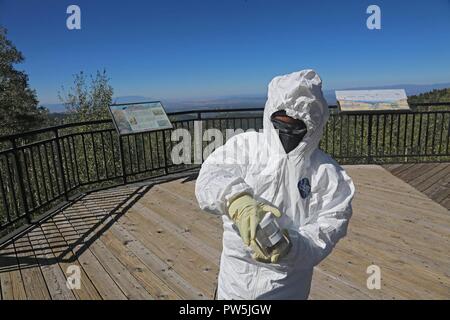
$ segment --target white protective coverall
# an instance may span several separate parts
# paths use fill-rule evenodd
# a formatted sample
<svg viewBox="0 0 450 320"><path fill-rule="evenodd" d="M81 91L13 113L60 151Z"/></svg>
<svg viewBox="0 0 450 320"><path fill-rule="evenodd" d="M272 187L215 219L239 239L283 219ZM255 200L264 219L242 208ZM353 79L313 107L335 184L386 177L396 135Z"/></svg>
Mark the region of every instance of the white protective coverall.
<svg viewBox="0 0 450 320"><path fill-rule="evenodd" d="M313 271L313 267L329 254L340 238L346 235L347 226L352 213L351 202L355 190L352 181L343 169L328 155L317 148L329 114L327 104L322 95L320 78L313 69L276 77L270 82L268 90L268 99L265 106L262 133L248 132L238 134L229 139L226 144L216 149L203 163L196 184L196 196L201 209L222 215L224 232L217 295L218 299L306 299L309 294ZM269 264L254 261L251 256L252 249L244 244L235 225L228 215L227 208L230 200L245 192L251 194L257 200L271 204L279 208L283 215L278 220L281 227L287 229L293 246L288 254L277 263ZM284 150L270 119L272 113L284 109L287 115L305 121L308 132L297 147L288 154ZM299 192L303 187L303 195Z"/></svg>

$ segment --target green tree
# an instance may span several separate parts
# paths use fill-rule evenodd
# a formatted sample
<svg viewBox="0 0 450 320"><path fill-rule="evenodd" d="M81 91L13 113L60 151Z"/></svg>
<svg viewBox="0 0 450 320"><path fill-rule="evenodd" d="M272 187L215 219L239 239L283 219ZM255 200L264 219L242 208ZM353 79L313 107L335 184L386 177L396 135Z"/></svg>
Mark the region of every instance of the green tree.
<svg viewBox="0 0 450 320"><path fill-rule="evenodd" d="M7 30L0 26L0 135L8 134L30 130L42 125L46 123L47 115L47 110L42 107L38 107L38 101L36 96L36 92L29 87L27 73L15 69L14 65L24 62L24 57L21 53L7 37Z"/></svg>
<svg viewBox="0 0 450 320"><path fill-rule="evenodd" d="M409 97L408 100L411 103L432 102L449 102L450 100L450 88L445 88L443 89L435 89L431 91L412 96Z"/></svg>
<svg viewBox="0 0 450 320"><path fill-rule="evenodd" d="M62 103L64 103L66 109L69 114L68 121L73 122L103 119L108 117L108 105L112 103L113 89L109 83L109 79L104 69L102 72L98 71L95 76L89 75L89 83L84 71L74 75L74 84L66 93L63 86L59 94L59 98Z"/></svg>

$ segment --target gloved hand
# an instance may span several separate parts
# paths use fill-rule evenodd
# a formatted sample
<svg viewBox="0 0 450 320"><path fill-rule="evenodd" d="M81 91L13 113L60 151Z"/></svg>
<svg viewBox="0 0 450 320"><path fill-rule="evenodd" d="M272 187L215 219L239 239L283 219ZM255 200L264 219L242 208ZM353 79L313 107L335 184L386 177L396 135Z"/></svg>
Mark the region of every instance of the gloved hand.
<svg viewBox="0 0 450 320"><path fill-rule="evenodd" d="M243 194L233 200L229 206L228 211L229 215L237 226L244 243L249 246L256 236L256 230L259 223L267 212L271 212L276 217L281 217L281 212L276 208L267 204L258 203L255 199L248 194ZM258 248L259 252L262 253L260 249Z"/></svg>
<svg viewBox="0 0 450 320"><path fill-rule="evenodd" d="M285 228L282 233L288 238L289 242L289 247L285 248L284 250L280 251L280 249L276 248L270 253L272 254L268 256L264 254L259 246L256 241L252 240L251 241L250 247L253 249L254 253L252 254L252 258L257 261L265 263L276 263L283 257L288 253L292 245L289 236L288 232Z"/></svg>

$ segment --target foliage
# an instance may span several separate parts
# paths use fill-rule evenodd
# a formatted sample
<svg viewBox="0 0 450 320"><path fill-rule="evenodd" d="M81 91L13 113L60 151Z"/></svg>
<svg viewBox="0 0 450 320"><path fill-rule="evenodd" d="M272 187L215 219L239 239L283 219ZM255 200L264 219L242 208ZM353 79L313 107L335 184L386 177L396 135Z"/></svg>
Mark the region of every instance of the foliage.
<svg viewBox="0 0 450 320"><path fill-rule="evenodd" d="M29 87L28 78L27 74L22 71L16 70L14 65L24 62L24 57L21 53L7 37L7 32L5 28L0 27L0 135L4 135L19 132L27 131L43 125L46 121L48 112L44 107L38 107L38 101L36 96L36 92Z"/></svg>
<svg viewBox="0 0 450 320"><path fill-rule="evenodd" d="M411 96L407 99L411 103L420 103L441 102L450 102L450 88L445 88L443 89L435 89L431 91L417 95Z"/></svg>
<svg viewBox="0 0 450 320"><path fill-rule="evenodd" d="M86 75L82 71L74 75L74 84L66 93L63 86L62 89L58 94L60 101L64 104L69 115L65 120L68 122L76 122L103 119L109 117L108 112L108 105L112 104L113 88L109 83L109 79L104 69L102 72L98 71L95 76L89 75L90 82L88 83Z"/></svg>

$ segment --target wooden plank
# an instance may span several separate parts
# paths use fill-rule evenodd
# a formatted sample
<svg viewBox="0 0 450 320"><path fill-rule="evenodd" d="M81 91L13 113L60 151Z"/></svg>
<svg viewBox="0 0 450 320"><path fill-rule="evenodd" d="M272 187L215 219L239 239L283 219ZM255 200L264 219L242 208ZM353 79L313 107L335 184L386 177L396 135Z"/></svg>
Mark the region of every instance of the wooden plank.
<svg viewBox="0 0 450 320"><path fill-rule="evenodd" d="M15 250L13 245L10 245L0 251L0 273L1 295L3 300L23 300L27 299L26 293L23 281L20 272L16 255Z"/></svg>
<svg viewBox="0 0 450 320"><path fill-rule="evenodd" d="M197 202L195 194L195 181L185 182L184 183L182 179L178 179L180 180L177 180L155 186L156 187L166 190L166 191L175 193L181 198L188 202L190 202L195 205L197 205Z"/></svg>
<svg viewBox="0 0 450 320"><path fill-rule="evenodd" d="M379 222L382 229L383 227L382 223L396 223L397 226L401 225L406 230L410 232L409 236L415 235L419 226L423 228L420 231L420 235L425 236L440 236L444 241L447 240L450 228L448 224L448 216L435 216L436 213L441 214L447 211L441 206L429 200L429 202L433 205L427 208L411 209L402 204L399 204L385 199L385 203L381 203L378 199L374 199L373 195L369 196L361 194L354 200L354 205L374 214L378 219L372 222Z"/></svg>
<svg viewBox="0 0 450 320"><path fill-rule="evenodd" d="M14 242L14 245L18 259L18 262L27 297L27 299L34 300L49 300L51 297L46 285L46 283L30 243L27 234Z"/></svg>
<svg viewBox="0 0 450 320"><path fill-rule="evenodd" d="M177 273L173 269L169 264L161 259L153 252L146 247L141 241L142 240L135 237L124 227L120 221L113 225L110 231L119 238L129 250L149 268L157 276L181 298L186 299L198 299L199 297L197 290L187 280L183 278Z"/></svg>
<svg viewBox="0 0 450 320"><path fill-rule="evenodd" d="M375 299L402 299L415 297L408 290L404 290L399 284L394 272L390 272L389 266L381 257L372 255L372 251L360 250L354 250L352 246L353 242L349 241L350 237L340 242L331 255L326 258L319 266L321 270L341 281L345 282L349 286L356 288L363 293L369 295ZM368 266L376 264L381 270L382 290L369 290L366 285L368 275L366 272ZM349 299L351 296L347 296Z"/></svg>
<svg viewBox="0 0 450 320"><path fill-rule="evenodd" d="M369 170L363 174L359 172L353 172L351 176L355 181L359 185L365 185L373 187L382 190L389 189L397 194L402 195L408 195L414 198L423 198L423 194L417 190L413 188L407 188L410 184L393 175L386 171L381 171L385 169L380 168L380 170Z"/></svg>
<svg viewBox="0 0 450 320"><path fill-rule="evenodd" d="M440 171L433 176L434 184L427 188L423 190L424 193L433 195L433 194L432 190L430 193L430 189L436 186L439 187L437 190L442 189L442 190L446 190L450 189L450 165L445 168L445 169Z"/></svg>
<svg viewBox="0 0 450 320"><path fill-rule="evenodd" d="M376 233L377 228L365 227L358 224L356 230L352 231L351 237L353 237L347 241L352 242L353 249L362 244L359 250L364 250L364 246L367 246L367 250L380 250L385 258L390 261L394 261L391 266L396 266L395 262L400 262L400 266L404 269L410 266L415 267L419 267L423 269L419 278L423 276L426 281L430 280L445 283L450 286L450 271L448 268L450 261L445 249L446 248L441 248L441 252L438 259L434 259L432 263L430 260L434 258L434 254L428 254L422 251L416 250L414 244L410 248L387 243L381 240L383 238L385 231L383 230L379 231L379 234ZM402 239L402 234L397 237ZM404 266L405 262L408 266Z"/></svg>
<svg viewBox="0 0 450 320"><path fill-rule="evenodd" d="M128 299L140 299L148 300L153 298L151 296L145 289L127 269L101 241L96 241L91 245L91 249L93 253L105 269L114 280Z"/></svg>
<svg viewBox="0 0 450 320"><path fill-rule="evenodd" d="M112 232L107 232L100 237L102 241L109 250L114 253L117 258L131 273L145 289L149 292L151 296L157 299L174 299L181 298L170 287L150 270L131 250L124 246L124 243L119 240Z"/></svg>
<svg viewBox="0 0 450 320"><path fill-rule="evenodd" d="M430 186L428 185L428 181L431 177L437 173L442 170L447 170L445 169L449 167L446 163L442 163L437 165L422 175L416 178L409 181L409 185L410 184L419 190L422 190L427 188L424 186Z"/></svg>
<svg viewBox="0 0 450 320"><path fill-rule="evenodd" d="M65 274L61 269L56 258L55 257L47 242L46 237L42 231L40 226L36 226L32 231L28 233L28 237L32 247L33 247L34 253L39 264L52 300L65 300L76 299L71 289L67 288L67 279Z"/></svg>
<svg viewBox="0 0 450 320"><path fill-rule="evenodd" d="M450 197L450 188L444 185L442 185L437 183L432 186L424 191L425 194L438 203L442 204L442 202L446 199Z"/></svg>
<svg viewBox="0 0 450 320"><path fill-rule="evenodd" d="M413 185L419 190L423 192L424 191L428 188L437 183L440 183L441 177L450 174L450 166L446 166L437 171L436 170L434 174L418 184L413 184L415 180L411 180L411 184Z"/></svg>
<svg viewBox="0 0 450 320"><path fill-rule="evenodd" d="M359 277L358 282L364 285L367 278L365 271L368 266L372 264L378 265L381 269L383 273L383 279L385 287L384 293L392 292L408 298L441 298L448 297L450 287L442 280L446 277L441 274L439 276L430 272L424 267L409 263L404 260L405 257L392 257L392 254L386 248L378 249L362 242L356 241L353 235L352 239L348 239L349 245L345 247L343 245L338 252L340 254L332 256L325 260L323 266L327 266L328 269L333 269L342 274L346 274L350 277ZM341 260L337 260L337 256L346 259L352 259L352 266L343 267Z"/></svg>
<svg viewBox="0 0 450 320"><path fill-rule="evenodd" d="M448 234L450 227L446 224L448 220L440 219L431 219L429 212L431 210L435 210L435 208L444 209L438 204L433 202L433 207L428 208L418 209L408 211L403 205L398 205L393 202L383 204L369 196L364 195L360 195L358 200L355 199L355 206L359 206L372 214L376 217L381 212L388 210L392 211L391 215L388 216L384 215L379 215L379 221L382 221L380 227L384 227L383 223L409 222L406 224L397 224L398 228L400 225L404 230L408 230L413 236L417 231L417 226L423 227L420 233L420 237L430 237L438 241L446 241L448 238ZM445 224L439 224L439 220L443 220Z"/></svg>
<svg viewBox="0 0 450 320"><path fill-rule="evenodd" d="M402 166L404 164L386 164L384 165L381 166L389 171L391 171Z"/></svg>
<svg viewBox="0 0 450 320"><path fill-rule="evenodd" d="M365 234L366 235L367 245L383 248L402 257L406 254L408 260L414 261L428 267L433 267L438 269L442 272L446 272L450 262L446 254L446 247L442 247L432 248L432 246L421 243L421 239L414 239L412 236L407 238L402 234L393 230L380 229L378 226L368 223L364 224L359 221L352 222L352 226L355 237ZM426 250L431 248L434 250Z"/></svg>
<svg viewBox="0 0 450 320"><path fill-rule="evenodd" d="M57 259L62 271L66 274L70 267L77 266L80 270L80 288L72 290L76 299L83 300L100 300L102 299L99 293L90 279L83 266L78 259L78 258L74 253L72 249L65 240L53 220L52 218L41 225L42 230L47 236L47 241L54 255Z"/></svg>
<svg viewBox="0 0 450 320"><path fill-rule="evenodd" d="M400 173L398 173L391 168L392 173L426 195L433 200L442 205L445 199L450 196L450 185L450 163L425 163L412 166ZM450 209L448 206L444 206L447 210Z"/></svg>
<svg viewBox="0 0 450 320"><path fill-rule="evenodd" d="M153 233L158 235L155 245L164 248L169 248L170 252L170 256L165 259L171 263L173 268L184 277L191 279L196 286L201 289L203 296L207 295L210 290L213 289L213 285L216 280L218 270L216 268L217 262L220 256L220 252L211 250L208 245L192 237L189 233L185 233L183 229L178 228L146 207L137 207L138 213L132 217L140 220L140 223L144 223ZM167 256L164 253L162 257Z"/></svg>
<svg viewBox="0 0 450 320"><path fill-rule="evenodd" d="M373 296L363 291L359 288L348 282L332 274L326 272L322 270L320 266L314 268L313 278L311 286L311 293L310 300L329 299L348 299L348 297L358 300L364 300L373 299Z"/></svg>
<svg viewBox="0 0 450 320"><path fill-rule="evenodd" d="M443 207L448 209L449 211L450 209L450 197L449 197L445 199L441 202L441 203Z"/></svg>
<svg viewBox="0 0 450 320"><path fill-rule="evenodd" d="M414 173L418 171L418 170L415 169L422 164L415 163L405 168L405 166L402 168L404 169L400 171L402 172L398 172L394 175L406 181L405 177L407 177Z"/></svg>
<svg viewBox="0 0 450 320"><path fill-rule="evenodd" d="M408 204L410 201L414 201L418 204L425 204L425 206L429 206L428 205L429 198L422 193L415 189L411 188L405 189L406 182L401 181L404 185L398 183L390 185L387 184L383 185L379 185L371 182L360 181L356 184L357 188L356 192L359 192L361 188L374 190L371 192L379 196L386 197L390 200L394 200L396 197L402 200L402 203Z"/></svg>
<svg viewBox="0 0 450 320"><path fill-rule="evenodd" d="M26 293L22 279L19 270L15 270L0 274L1 287L2 299L5 300L23 300L27 299Z"/></svg>
<svg viewBox="0 0 450 320"><path fill-rule="evenodd" d="M120 288L106 270L96 257L90 250L89 243L90 238L81 238L80 236L68 219L64 218L65 219L53 219L53 221L58 228L62 236L69 246L71 246L75 256L77 257L84 270L92 282L102 298L106 300L123 300L127 298ZM75 210L80 205L76 204ZM75 205L71 206L73 210ZM64 215L60 214L61 218ZM80 238L82 242L80 244Z"/></svg>
<svg viewBox="0 0 450 320"><path fill-rule="evenodd" d="M364 291L372 294L377 298L406 298L410 299L425 298L442 298L447 291L446 286L441 284L437 281L428 282L417 278L417 276L422 274L424 270L408 264L400 260L390 260L386 258L387 249L385 248L381 251L374 250L370 245L359 245L359 242L354 240L354 234L349 236L326 260L320 265L324 270L360 287ZM367 278L366 269L370 265L376 265L380 267L382 274L382 290L369 290L365 287Z"/></svg>
<svg viewBox="0 0 450 320"><path fill-rule="evenodd" d="M404 181L408 182L420 176L432 168L433 167L426 164L416 164L398 174L395 175Z"/></svg>
<svg viewBox="0 0 450 320"><path fill-rule="evenodd" d="M192 250L192 245L188 243L186 238L179 231L168 228L165 223L161 224L161 218L155 220L151 217L140 215L141 209L135 206L128 212L128 214L120 219L134 236L139 238L144 244L162 260L167 262L174 271L196 288L196 292L199 298L203 297L212 296L215 285L218 270L216 268L219 257L211 258L206 258L202 256L203 250L196 249Z"/></svg>
<svg viewBox="0 0 450 320"><path fill-rule="evenodd" d="M450 175L449 175L443 179L442 178L441 183L437 183L435 188L432 187L426 190L425 189L426 194L430 196L434 201L440 202L449 197L450 185ZM449 181L447 183L443 182L445 181Z"/></svg>
<svg viewBox="0 0 450 320"><path fill-rule="evenodd" d="M445 162L443 163L430 163L424 164L424 168L421 171L424 173L430 171L435 168L438 167L443 168L438 172L442 172L442 170L448 174L450 167L450 163L445 163ZM433 178L437 178L435 177L433 176ZM411 179L409 180L414 180L412 179Z"/></svg>
<svg viewBox="0 0 450 320"><path fill-rule="evenodd" d="M358 263L359 273L374 260L366 260L366 266L360 264L365 256L377 259L378 264L386 264L382 269L386 269L388 281L395 281L397 288L388 288L393 298L416 298L425 297L432 298L449 296L450 262L448 252L449 244L448 233L450 222L447 212L431 201L421 203L425 210L419 223L430 228L439 228L443 229L442 238L436 235L436 230L431 229L425 238L419 239L425 231L423 226L419 229L416 225L410 227L408 219L411 209L416 205L402 206L394 207L399 200L407 203L408 191L403 192L403 196L384 194L378 195L374 200L374 189L361 184L359 179L349 170L357 186L358 193L354 201L354 215L350 223L349 235L338 244L338 248L322 263L328 268L333 268L333 272L338 275L344 275L345 279L364 285L367 276L362 273L356 279L354 274L357 270L350 266L346 266L345 259L351 259L352 265ZM438 220L441 224L427 223L431 215L431 220ZM408 189L413 187L399 184L399 187ZM380 175L384 174L380 171L369 170ZM435 219L435 213L440 217ZM441 241L442 245L435 245ZM392 198L391 202L386 198ZM403 263L397 265L401 260ZM416 214L420 214L414 209Z"/></svg>
<svg viewBox="0 0 450 320"><path fill-rule="evenodd" d="M352 251L348 253L343 250L339 250L327 257L321 265L320 263L320 268L326 272L338 278L350 283L354 286L358 287L361 291L371 295L376 299L411 299L418 298L418 294L414 292L410 285L406 285L402 277L398 273L390 271L389 266L382 257L374 256L370 253L363 253ZM376 265L380 267L382 279L381 286L381 290L370 290L366 287L367 275L366 270L369 265ZM351 264L343 263L350 260Z"/></svg>
<svg viewBox="0 0 450 320"><path fill-rule="evenodd" d="M122 186L118 186L111 188L100 190L90 193L89 193L83 197L84 202L85 201L92 200L98 201L100 199L115 199L118 197L129 197L141 188L140 186L130 185L120 185Z"/></svg>
<svg viewBox="0 0 450 320"><path fill-rule="evenodd" d="M404 164L401 166L391 171L395 175L401 174L400 173L411 168L417 164L414 163L410 163L408 164Z"/></svg>
<svg viewBox="0 0 450 320"><path fill-rule="evenodd" d="M408 251L403 254L415 254L432 259L432 261L446 263L450 262L448 257L445 253L445 248L449 246L448 240L433 236L425 236L412 232L410 228L405 228L401 223L399 224L392 222L390 227L388 228L381 222L379 223L365 217L358 216L354 215L351 222L352 229L354 228L356 232L369 232L369 235L373 235L378 242L385 244L387 248L401 248ZM374 213L368 210L366 212L373 215ZM388 217L385 221L389 221ZM434 246L430 245L432 242Z"/></svg>
<svg viewBox="0 0 450 320"><path fill-rule="evenodd" d="M187 199L178 197L176 193L169 191L158 186L156 186L149 191L139 202L139 203L153 211L177 227L182 229L186 234L190 234L206 243L213 248L220 251L221 247L221 232L217 233L216 230L221 229L221 224L220 217L206 213L200 210L197 204Z"/></svg>
<svg viewBox="0 0 450 320"><path fill-rule="evenodd" d="M169 185L171 186L165 185L159 185L154 187L149 193L154 190L157 192L160 191L166 197L160 201L170 201L165 203L171 203L170 200L171 199L180 206L180 212L184 213L184 208L187 207L193 209L198 220L203 222L207 225L218 226L219 228L222 224L221 216L212 214L201 210L199 210L199 206L194 194L193 189L196 185L189 185L183 184L183 189L176 185ZM192 188L191 192L189 192L184 188ZM151 195L147 195L149 196L144 197L145 199L149 199Z"/></svg>
<svg viewBox="0 0 450 320"><path fill-rule="evenodd" d="M215 218L218 223L218 217L200 211L197 204L196 208L193 205L178 201L174 196L163 191L158 190L154 190L140 200L139 203L155 212L169 221L174 225L184 230L184 232L189 233L196 238L197 238L216 250L220 250L221 246L221 233L211 232L211 231L221 230L221 224L217 223L211 223L206 219Z"/></svg>
<svg viewBox="0 0 450 320"><path fill-rule="evenodd" d="M105 245L115 256L131 273L145 289L149 292L151 296L160 299L171 299L180 298L169 286L156 275L125 245L130 241L135 241L126 238L118 232L112 232L110 229L101 234L99 241L102 241ZM97 212L102 211L106 213L101 207L97 207L95 203L90 203L90 210L94 210ZM108 218L102 222L106 224L113 221L112 216L108 216Z"/></svg>
<svg viewBox="0 0 450 320"><path fill-rule="evenodd" d="M204 242L202 239L198 238L190 232L187 232L185 227L180 226L173 223L159 212L157 212L147 206L143 206L139 201L135 206L138 213L140 215L145 219L151 220L156 223L161 227L165 229L182 244L181 250L186 250L190 249L194 252L196 252L199 257L203 257L207 261L217 260L220 256L220 249L213 247L208 242ZM209 229L209 230L217 233L218 229Z"/></svg>
<svg viewBox="0 0 450 320"><path fill-rule="evenodd" d="M434 212L431 219L443 219L447 221L448 216L447 212L442 210L441 206L433 202L425 195L398 178L393 176L392 181L398 180L397 183L383 187L379 187L371 184L361 183L360 178L355 178L356 194L361 194L360 190L368 189L372 189L375 191L370 194L374 200L379 201L381 205L386 201L403 206L408 209L425 209L429 210L431 206L435 212ZM413 207L411 204L412 200L414 203Z"/></svg>
<svg viewBox="0 0 450 320"><path fill-rule="evenodd" d="M146 192L138 186L116 188L92 193L41 226L41 233L26 235L39 264L34 266L31 258L23 259L22 267L29 266L31 270L41 270L54 298L59 294L52 281L62 284L61 274L69 263L80 264L88 289L82 292L72 291L78 299L125 297L136 299L149 298L211 298L216 285L221 246L222 229L220 217L210 215L199 210L194 191L195 181L177 180L154 186ZM450 295L450 217L448 210L427 197L442 198L443 203L450 202L442 192L440 183L447 178L447 165L438 170L435 164L410 164L406 166L390 166L391 170L401 172L403 178L421 181L425 176L417 171L420 167L425 171L428 196L379 166L344 166L355 182L357 193L352 205L354 211L347 237L341 240L331 254L315 269L310 299L418 299L448 299ZM26 297L31 288L24 288L19 267L14 261L7 263L10 269L4 269L1 260L5 256L0 253L0 289L2 299ZM382 290L368 290L366 268L371 264L380 265L382 273ZM123 216L125 204L139 199ZM46 260L56 260L47 271L42 262ZM17 252L26 250L27 246L17 242ZM21 280L11 279L15 274ZM8 258L17 259L15 253Z"/></svg>
<svg viewBox="0 0 450 320"><path fill-rule="evenodd" d="M94 256L95 256L103 267L125 295L129 299L151 299L151 296L125 267L101 241L93 241L89 247ZM79 213L79 211L74 211L71 213L72 217L79 217L80 219L73 221L63 211L63 213L70 222L75 231L79 232L79 236L84 233L83 229L86 227L86 223L91 224L89 215L90 211L88 210L88 214ZM97 238L102 231L103 225L100 225L90 232L87 238L89 239L93 237ZM85 207L81 200L82 205Z"/></svg>
<svg viewBox="0 0 450 320"><path fill-rule="evenodd" d="M387 210L392 211L392 214L396 214L397 211L406 212L417 219L424 218L424 213L427 217L427 221L443 228L449 228L446 224L448 221L448 215L446 210L441 206L424 195L423 198L418 201L414 199L408 199L408 197L400 196L393 193L389 197L389 191L378 190L371 188L367 188L370 193L363 193L360 185L357 192L355 201L363 202L366 201L367 205L382 210L378 213L382 213ZM433 210L433 215L427 215L426 213L427 210Z"/></svg>
<svg viewBox="0 0 450 320"><path fill-rule="evenodd" d="M420 172L420 175L415 176L411 176L407 177L407 180L404 180L408 182L408 183L423 174L431 170L437 166L441 164L442 163L424 163L419 167L420 166L416 166L416 171Z"/></svg>

